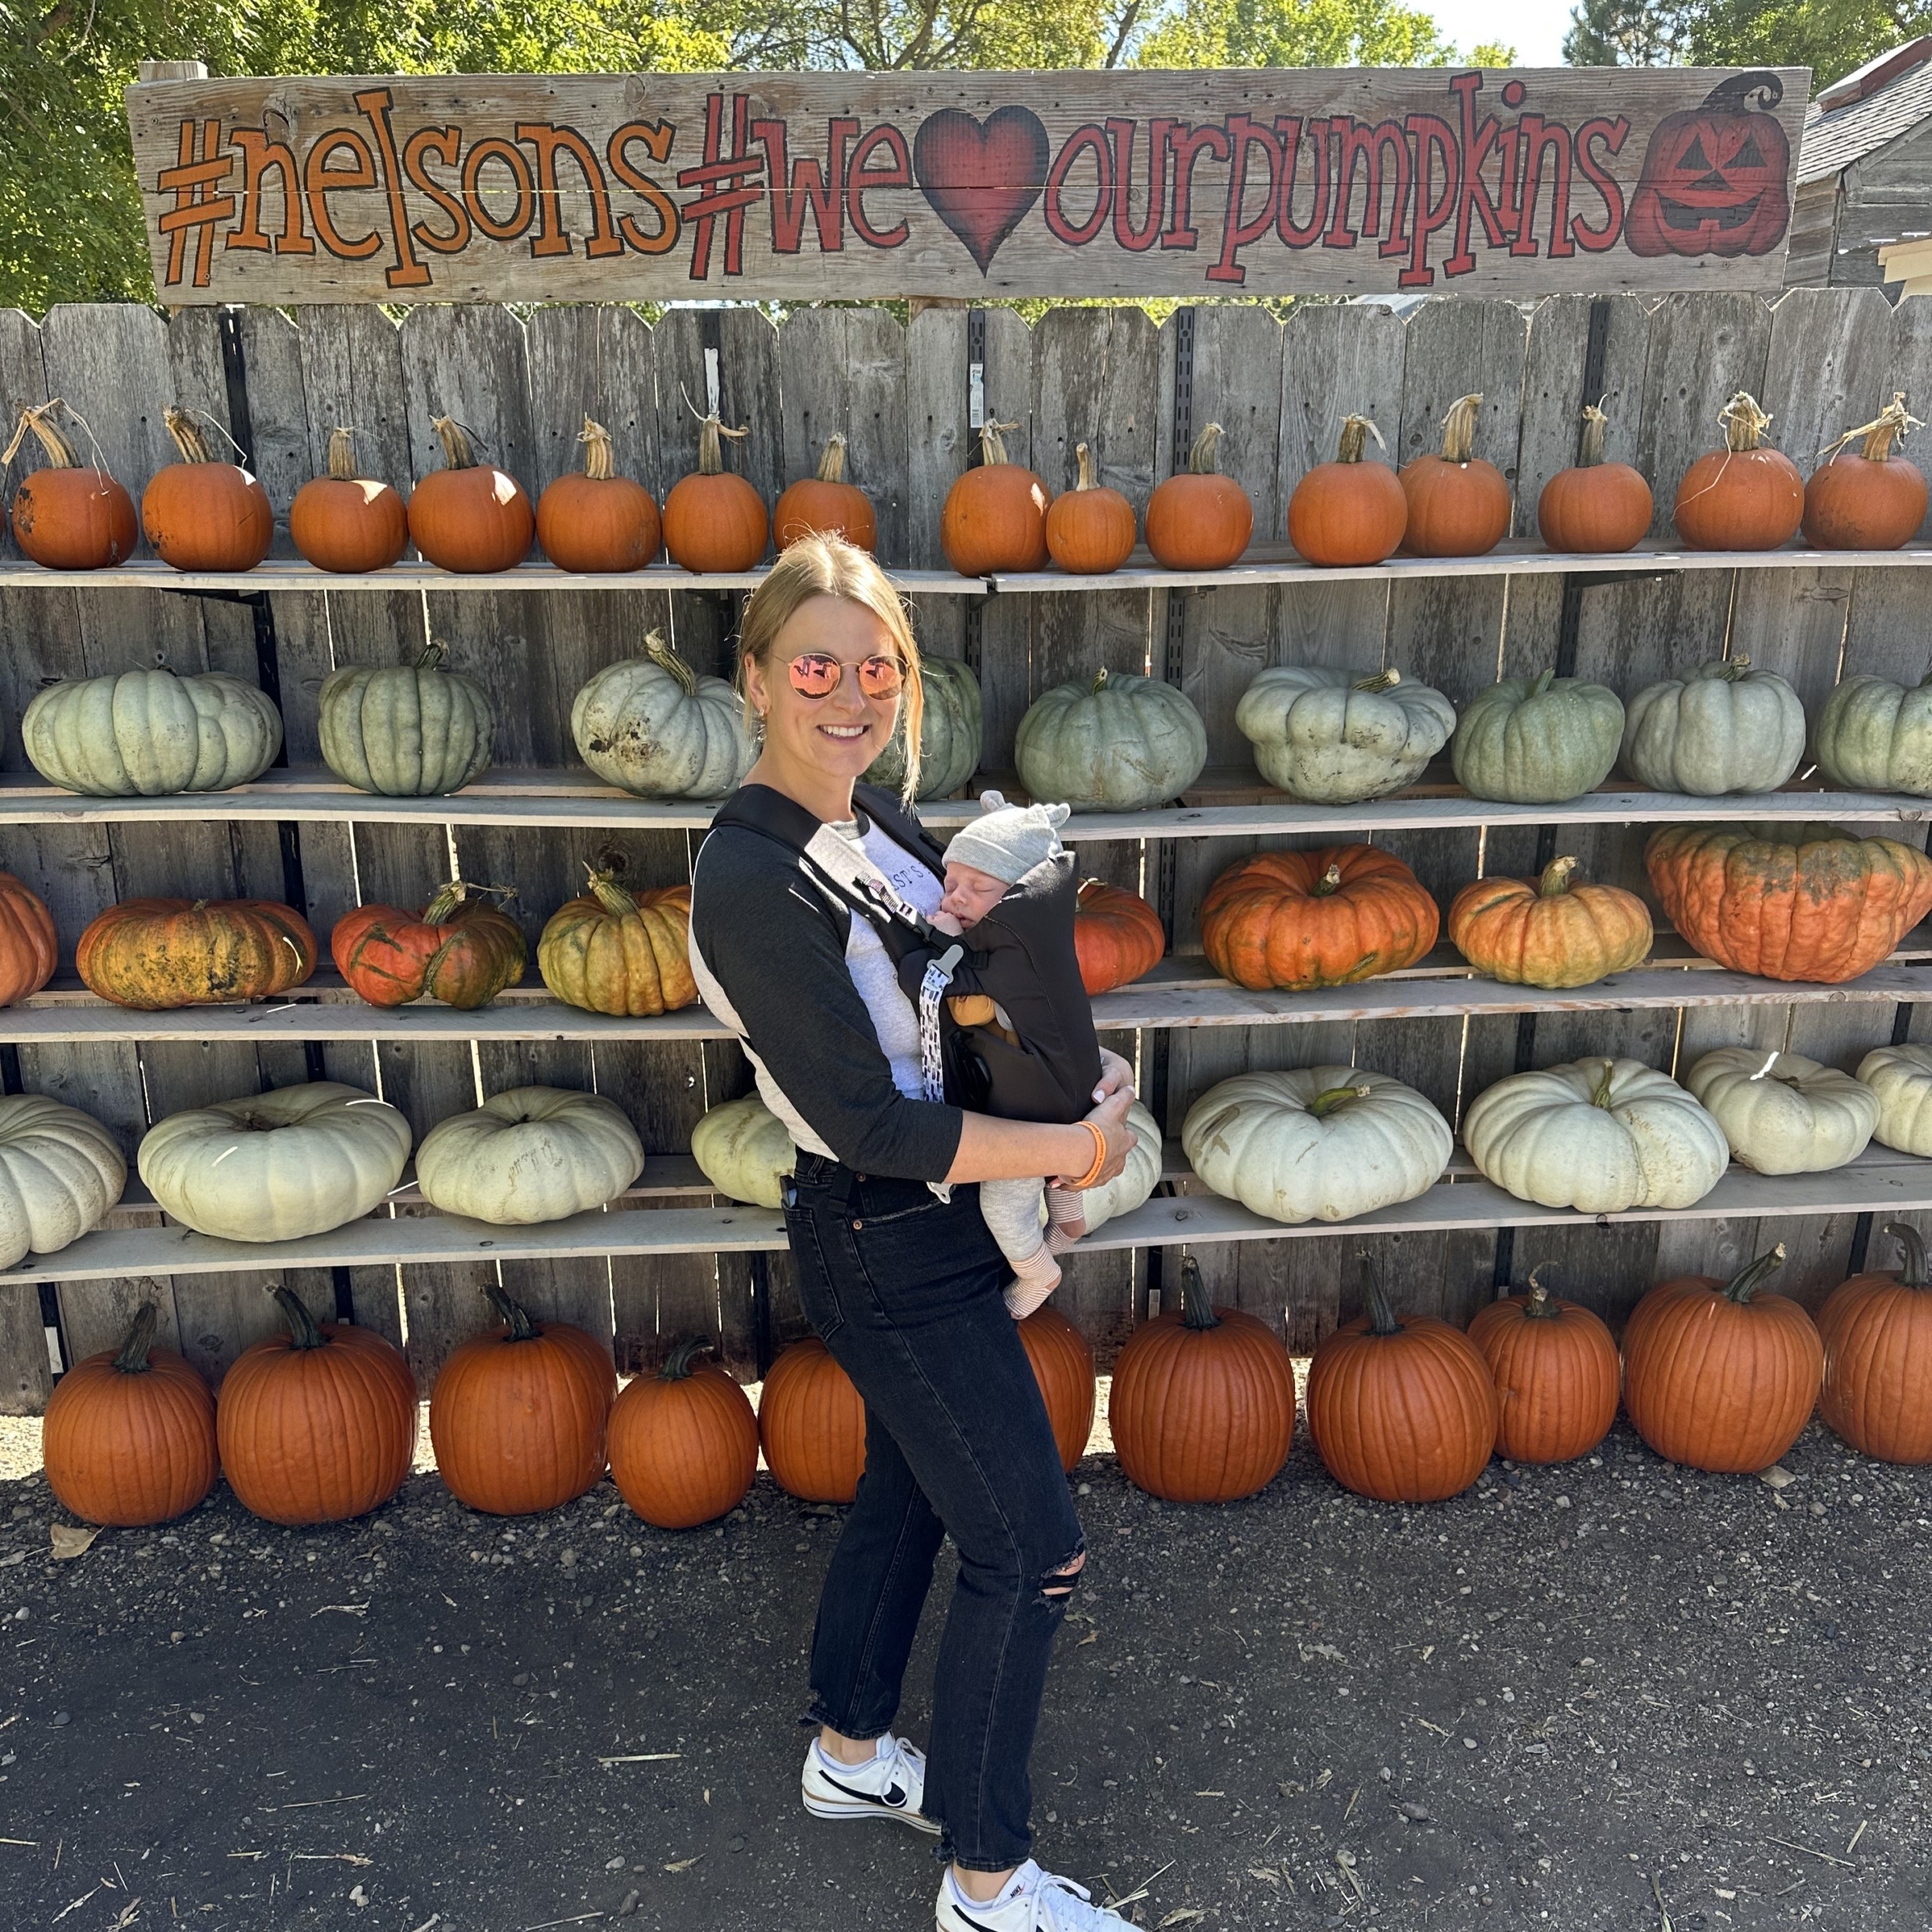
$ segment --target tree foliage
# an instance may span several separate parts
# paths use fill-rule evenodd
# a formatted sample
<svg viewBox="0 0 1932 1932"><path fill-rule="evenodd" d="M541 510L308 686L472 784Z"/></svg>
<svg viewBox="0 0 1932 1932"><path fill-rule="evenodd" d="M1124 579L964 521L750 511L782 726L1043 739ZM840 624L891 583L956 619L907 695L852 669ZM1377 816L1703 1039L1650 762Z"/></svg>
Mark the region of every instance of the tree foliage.
<svg viewBox="0 0 1932 1932"><path fill-rule="evenodd" d="M1812 69L1814 91L1916 35L1932 31L1932 0L1581 0L1574 10L1564 51L1571 64L1805 66Z"/></svg>

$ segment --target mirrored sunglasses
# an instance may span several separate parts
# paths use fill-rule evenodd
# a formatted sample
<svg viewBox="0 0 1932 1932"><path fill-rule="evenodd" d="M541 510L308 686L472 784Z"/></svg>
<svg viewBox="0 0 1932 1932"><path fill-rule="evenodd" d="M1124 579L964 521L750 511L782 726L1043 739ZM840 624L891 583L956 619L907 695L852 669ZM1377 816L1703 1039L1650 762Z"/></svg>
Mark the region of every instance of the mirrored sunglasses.
<svg viewBox="0 0 1932 1932"><path fill-rule="evenodd" d="M838 689L847 666L838 659L827 654L804 654L790 660L788 668L792 687L801 694L814 700L825 698ZM903 665L897 656L882 654L869 657L854 666L860 690L867 698L881 699L895 696L903 689Z"/></svg>

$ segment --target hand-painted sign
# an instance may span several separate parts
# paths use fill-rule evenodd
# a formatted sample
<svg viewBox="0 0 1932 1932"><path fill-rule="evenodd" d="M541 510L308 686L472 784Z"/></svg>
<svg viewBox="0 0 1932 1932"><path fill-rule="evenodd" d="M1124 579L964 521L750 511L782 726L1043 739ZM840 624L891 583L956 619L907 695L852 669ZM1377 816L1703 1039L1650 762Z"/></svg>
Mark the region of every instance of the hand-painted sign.
<svg viewBox="0 0 1932 1932"><path fill-rule="evenodd" d="M1484 71L1447 69L1218 72L335 78L150 82L128 90L128 106L160 294L165 303L760 298L1404 292L1458 288L1484 294L1780 286L1807 72L1673 69Z"/></svg>

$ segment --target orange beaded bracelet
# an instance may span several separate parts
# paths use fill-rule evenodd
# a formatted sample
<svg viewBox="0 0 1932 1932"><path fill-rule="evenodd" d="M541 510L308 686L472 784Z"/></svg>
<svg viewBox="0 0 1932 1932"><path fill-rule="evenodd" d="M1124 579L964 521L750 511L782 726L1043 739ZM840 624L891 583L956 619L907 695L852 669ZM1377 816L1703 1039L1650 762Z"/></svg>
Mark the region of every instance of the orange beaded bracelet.
<svg viewBox="0 0 1932 1932"><path fill-rule="evenodd" d="M1091 1120L1083 1120L1077 1124L1084 1127L1093 1134L1096 1144L1095 1158L1089 1168L1080 1178L1066 1183L1069 1190L1076 1192L1083 1191L1095 1186L1107 1163L1108 1151L1104 1131Z"/></svg>

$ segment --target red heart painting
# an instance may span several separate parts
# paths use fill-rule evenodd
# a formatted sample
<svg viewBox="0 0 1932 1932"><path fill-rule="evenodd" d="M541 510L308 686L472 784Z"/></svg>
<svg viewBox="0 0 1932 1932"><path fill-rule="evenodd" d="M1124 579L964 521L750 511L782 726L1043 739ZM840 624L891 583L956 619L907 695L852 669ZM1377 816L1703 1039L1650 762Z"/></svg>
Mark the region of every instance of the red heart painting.
<svg viewBox="0 0 1932 1932"><path fill-rule="evenodd" d="M934 212L965 246L985 275L996 251L1040 198L1048 168L1050 143L1038 117L1024 106L1009 106L995 111L983 123L960 109L945 108L928 116L920 125L913 146L913 166L918 184Z"/></svg>

